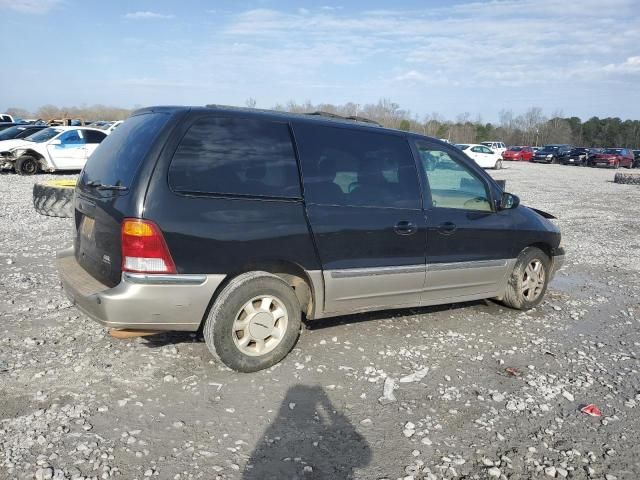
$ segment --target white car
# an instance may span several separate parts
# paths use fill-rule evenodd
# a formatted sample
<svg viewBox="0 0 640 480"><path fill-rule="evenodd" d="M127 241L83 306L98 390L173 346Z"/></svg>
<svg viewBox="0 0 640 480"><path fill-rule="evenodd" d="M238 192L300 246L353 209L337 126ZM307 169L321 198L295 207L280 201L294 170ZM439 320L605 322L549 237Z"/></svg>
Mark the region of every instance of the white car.
<svg viewBox="0 0 640 480"><path fill-rule="evenodd" d="M14 123L14 119L11 115L4 113L0 113L0 122L3 122Z"/></svg>
<svg viewBox="0 0 640 480"><path fill-rule="evenodd" d="M483 144L455 144L460 149L472 159L481 167L487 169L502 169L502 159L501 154L494 151Z"/></svg>
<svg viewBox="0 0 640 480"><path fill-rule="evenodd" d="M82 127L60 127L47 128L21 140L0 147L0 168L14 168L19 175L31 175L40 171L49 172L60 170L82 170L88 158L107 135L104 131L92 128Z"/></svg>
<svg viewBox="0 0 640 480"><path fill-rule="evenodd" d="M493 141L484 141L486 142L481 142L481 144L488 147L501 156L504 151L506 151L506 147L504 143L503 142Z"/></svg>

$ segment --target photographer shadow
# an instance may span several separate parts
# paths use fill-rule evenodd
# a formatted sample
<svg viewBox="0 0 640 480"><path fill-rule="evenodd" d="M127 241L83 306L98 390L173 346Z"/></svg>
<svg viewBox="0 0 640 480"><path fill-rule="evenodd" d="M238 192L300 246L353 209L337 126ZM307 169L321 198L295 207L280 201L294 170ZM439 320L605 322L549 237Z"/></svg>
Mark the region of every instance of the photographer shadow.
<svg viewBox="0 0 640 480"><path fill-rule="evenodd" d="M320 386L296 385L288 390L277 417L266 431L261 441L251 455L243 475L243 480L265 480L351 479L355 468L364 467L370 462L372 454L369 445L344 415L336 411L324 390Z"/></svg>

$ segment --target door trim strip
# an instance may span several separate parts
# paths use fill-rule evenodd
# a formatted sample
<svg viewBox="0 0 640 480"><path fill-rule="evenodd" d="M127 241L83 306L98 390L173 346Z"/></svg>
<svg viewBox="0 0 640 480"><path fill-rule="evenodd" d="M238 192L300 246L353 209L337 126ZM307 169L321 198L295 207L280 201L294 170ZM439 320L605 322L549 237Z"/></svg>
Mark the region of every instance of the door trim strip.
<svg viewBox="0 0 640 480"><path fill-rule="evenodd" d="M395 275L399 274L422 273L425 271L425 267L424 263L419 265L415 265L384 267L361 268L330 270L327 272L331 274L331 278L347 278L364 277L384 275Z"/></svg>
<svg viewBox="0 0 640 480"><path fill-rule="evenodd" d="M465 262L437 263L427 263L426 267L427 271L440 271L464 269L480 268L503 267L507 266L509 259L497 259L495 260L465 261Z"/></svg>

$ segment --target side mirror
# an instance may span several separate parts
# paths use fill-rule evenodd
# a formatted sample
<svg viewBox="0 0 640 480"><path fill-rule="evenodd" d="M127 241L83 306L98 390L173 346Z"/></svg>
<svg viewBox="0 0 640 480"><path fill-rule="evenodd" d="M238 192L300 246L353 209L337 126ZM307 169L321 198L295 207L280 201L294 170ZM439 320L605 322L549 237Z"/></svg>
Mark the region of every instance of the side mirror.
<svg viewBox="0 0 640 480"><path fill-rule="evenodd" d="M513 209L519 206L520 200L518 196L505 192L501 196L500 202L499 209L503 210L508 209Z"/></svg>
<svg viewBox="0 0 640 480"><path fill-rule="evenodd" d="M50 145L61 145L62 143L60 139L55 139L50 142Z"/></svg>

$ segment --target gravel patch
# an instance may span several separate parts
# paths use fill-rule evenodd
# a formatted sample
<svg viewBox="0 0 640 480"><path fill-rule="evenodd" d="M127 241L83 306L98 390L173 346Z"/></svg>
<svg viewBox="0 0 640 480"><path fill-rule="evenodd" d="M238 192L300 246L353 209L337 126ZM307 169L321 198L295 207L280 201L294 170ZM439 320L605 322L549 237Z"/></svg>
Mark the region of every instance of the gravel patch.
<svg viewBox="0 0 640 480"><path fill-rule="evenodd" d="M54 266L55 252L72 244L72 220L37 216L31 204L32 183L60 175L0 176L0 478L23 479L227 479L342 478L377 479L510 478L635 479L640 477L640 449L637 440L640 423L640 254L640 188L613 183L614 172L608 170L505 162L506 169L490 174L507 182L507 190L520 196L523 203L557 215L568 256L565 268L555 278L542 305L529 312L517 312L488 301L357 315L310 322L295 350L279 365L255 374L235 374L212 360L202 340L196 334L174 333L117 341L73 307L61 291ZM598 418L581 412L582 406L594 403L603 413Z"/></svg>

